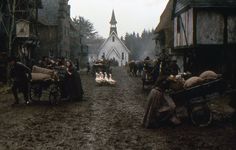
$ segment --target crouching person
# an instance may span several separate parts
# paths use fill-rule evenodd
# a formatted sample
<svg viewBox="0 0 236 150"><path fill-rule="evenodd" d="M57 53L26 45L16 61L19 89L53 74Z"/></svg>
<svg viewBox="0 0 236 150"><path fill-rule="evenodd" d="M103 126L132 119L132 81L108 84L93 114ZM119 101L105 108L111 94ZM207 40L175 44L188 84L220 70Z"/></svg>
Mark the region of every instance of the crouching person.
<svg viewBox="0 0 236 150"><path fill-rule="evenodd" d="M12 90L15 100L14 104L12 105L19 104L18 91L23 93L25 102L27 105L29 102L29 82L31 78L31 71L28 67L21 63L16 61L16 58L12 57L11 59L10 57L8 61L11 67L10 74L11 79L12 77L13 83Z"/></svg>
<svg viewBox="0 0 236 150"><path fill-rule="evenodd" d="M179 119L176 116L175 111L175 107L176 107L174 102L165 92L169 85L169 82L168 82L166 77L162 77L160 76L156 83L156 87L152 89L148 97L148 103L146 111L144 117L143 122L143 126L146 128L154 128L159 127L169 122L175 124L173 125L177 125L181 123Z"/></svg>

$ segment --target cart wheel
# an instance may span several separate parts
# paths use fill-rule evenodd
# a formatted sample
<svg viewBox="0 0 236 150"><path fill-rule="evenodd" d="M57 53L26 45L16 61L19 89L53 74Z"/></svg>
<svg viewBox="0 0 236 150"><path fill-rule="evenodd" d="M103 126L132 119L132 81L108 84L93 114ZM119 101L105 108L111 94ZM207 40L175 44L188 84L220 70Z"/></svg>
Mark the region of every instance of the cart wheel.
<svg viewBox="0 0 236 150"><path fill-rule="evenodd" d="M207 104L203 105L194 106L192 107L190 111L189 109L190 118L192 123L197 126L202 127L208 126L212 121L212 113L209 108Z"/></svg>
<svg viewBox="0 0 236 150"><path fill-rule="evenodd" d="M49 100L50 104L55 105L56 103L57 105L60 99L60 93L59 88L55 87L53 87L50 91L49 96Z"/></svg>
<svg viewBox="0 0 236 150"><path fill-rule="evenodd" d="M33 85L33 87L31 84L30 91L30 100L35 101L40 101L40 99L42 95L42 89L38 86Z"/></svg>

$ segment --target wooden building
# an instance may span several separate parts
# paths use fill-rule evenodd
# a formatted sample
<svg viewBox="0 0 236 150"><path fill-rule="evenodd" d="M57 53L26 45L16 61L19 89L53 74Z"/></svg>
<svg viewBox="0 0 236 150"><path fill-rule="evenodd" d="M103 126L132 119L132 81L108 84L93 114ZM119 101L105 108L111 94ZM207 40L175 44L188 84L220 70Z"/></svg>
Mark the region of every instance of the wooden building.
<svg viewBox="0 0 236 150"><path fill-rule="evenodd" d="M194 73L199 73L205 70L211 69L217 72L217 73L221 73L235 85L236 71L236 14L236 0L175 0L174 5L173 13L174 25L174 52L183 54L184 67L185 69Z"/></svg>
<svg viewBox="0 0 236 150"><path fill-rule="evenodd" d="M68 5L68 0L42 0L43 8L39 10L39 32L40 46L38 49L38 54L40 54L40 56L63 57L69 57L70 55L70 29L71 25L70 10L70 5Z"/></svg>

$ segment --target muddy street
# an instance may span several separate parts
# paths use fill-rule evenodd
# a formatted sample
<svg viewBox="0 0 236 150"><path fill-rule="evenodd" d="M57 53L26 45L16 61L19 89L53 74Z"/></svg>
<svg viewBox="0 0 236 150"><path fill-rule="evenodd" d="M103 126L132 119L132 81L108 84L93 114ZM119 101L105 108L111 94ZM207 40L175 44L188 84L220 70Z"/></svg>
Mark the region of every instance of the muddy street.
<svg viewBox="0 0 236 150"><path fill-rule="evenodd" d="M20 149L24 150L39 149L57 149L61 150L68 149L95 150L99 149L103 150L130 149L150 150L186 149L235 149L236 135L236 128L229 121L221 122L216 122L212 125L208 127L200 128L194 126L185 121L180 126L176 127L167 126L159 129L144 129L141 124L144 113L147 96L147 92L142 91L140 78L129 77L124 68L113 68L113 77L117 82L117 86L97 86L93 76L82 73L81 76L85 93L84 101L80 102L64 102L56 106L51 106L46 103L32 104L28 106L21 104L18 106L11 107L13 100L11 94L5 94L0 97L0 149Z"/></svg>

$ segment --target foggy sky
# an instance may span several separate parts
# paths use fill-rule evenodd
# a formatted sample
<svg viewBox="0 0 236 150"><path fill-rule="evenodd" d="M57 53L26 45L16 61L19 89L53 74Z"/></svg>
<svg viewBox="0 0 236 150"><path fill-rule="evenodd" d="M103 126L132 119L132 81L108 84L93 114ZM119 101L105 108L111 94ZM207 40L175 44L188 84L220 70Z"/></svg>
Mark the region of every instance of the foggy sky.
<svg viewBox="0 0 236 150"><path fill-rule="evenodd" d="M124 36L127 31L128 33L137 32L141 33L144 29L151 29L156 27L159 22L159 18L165 7L168 1L169 0L69 0L69 4L71 5L71 16L73 17L78 16L82 16L87 19L88 19L93 23L96 30L99 34L105 38L107 38L109 34L109 30L110 26L109 22L112 14L112 9L114 9L116 17L117 22L118 36Z"/></svg>

